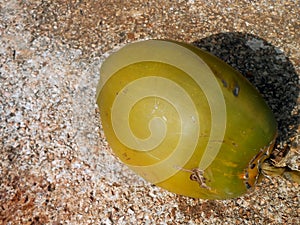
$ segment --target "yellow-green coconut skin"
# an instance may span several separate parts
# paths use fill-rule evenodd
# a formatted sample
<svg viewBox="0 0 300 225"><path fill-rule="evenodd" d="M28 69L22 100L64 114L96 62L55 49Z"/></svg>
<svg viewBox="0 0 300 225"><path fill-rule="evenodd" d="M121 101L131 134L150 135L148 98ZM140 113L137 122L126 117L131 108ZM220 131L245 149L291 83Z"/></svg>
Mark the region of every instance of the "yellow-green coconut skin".
<svg viewBox="0 0 300 225"><path fill-rule="evenodd" d="M100 80L97 90L97 102L105 135L114 153L123 162L138 174L150 182L167 190L181 195L206 199L226 199L240 197L256 184L259 171L259 164L271 153L277 131L277 124L272 112L256 89L237 71L218 58L194 46L188 44L165 40L148 40L129 44L110 55L102 65L100 73ZM203 173L203 179L204 185L190 178L196 168ZM129 137L133 133L134 138Z"/></svg>

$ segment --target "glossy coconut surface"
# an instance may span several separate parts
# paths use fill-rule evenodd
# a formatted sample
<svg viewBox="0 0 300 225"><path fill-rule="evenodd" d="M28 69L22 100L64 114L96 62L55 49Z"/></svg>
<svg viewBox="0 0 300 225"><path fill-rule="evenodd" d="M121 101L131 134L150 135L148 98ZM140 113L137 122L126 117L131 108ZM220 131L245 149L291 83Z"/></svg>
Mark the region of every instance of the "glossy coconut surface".
<svg viewBox="0 0 300 225"><path fill-rule="evenodd" d="M150 182L175 193L198 198L213 199L235 198L243 194L256 183L258 172L257 166L270 154L277 130L275 119L271 111L255 88L239 73L219 59L191 45L171 41L155 40L148 40L127 45L110 56L103 64L101 68L101 76L97 91L97 103L99 107L104 131L108 141L114 152L123 162L138 174Z"/></svg>

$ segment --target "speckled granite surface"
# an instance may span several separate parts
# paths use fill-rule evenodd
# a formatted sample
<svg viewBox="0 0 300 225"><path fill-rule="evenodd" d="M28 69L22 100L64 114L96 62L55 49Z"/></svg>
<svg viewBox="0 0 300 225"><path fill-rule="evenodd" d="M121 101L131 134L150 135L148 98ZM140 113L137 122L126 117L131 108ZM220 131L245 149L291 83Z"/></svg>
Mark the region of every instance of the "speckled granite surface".
<svg viewBox="0 0 300 225"><path fill-rule="evenodd" d="M274 112L279 124L279 134L274 159L279 164L299 170L299 105L300 41L299 32L300 22L299 1L236 1L232 0L218 1L128 1L48 0L42 1L0 0L0 218L1 224L300 224L300 185L278 178L266 179L252 192L238 199L222 201L209 201L178 196L156 187L142 180L121 164L112 154L100 126L99 116L94 97L101 63L110 50L131 41L152 38L166 38L193 43L217 55L243 73L260 91ZM284 161L280 159L290 150Z"/></svg>

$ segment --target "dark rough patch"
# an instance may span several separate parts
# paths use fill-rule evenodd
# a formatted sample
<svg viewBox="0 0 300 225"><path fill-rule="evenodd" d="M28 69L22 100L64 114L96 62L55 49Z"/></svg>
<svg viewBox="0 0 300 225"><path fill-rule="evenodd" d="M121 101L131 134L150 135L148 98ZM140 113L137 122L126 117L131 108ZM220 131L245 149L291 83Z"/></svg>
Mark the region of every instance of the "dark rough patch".
<svg viewBox="0 0 300 225"><path fill-rule="evenodd" d="M234 89L232 91L233 95L237 97L239 94L240 88L238 84L235 84Z"/></svg>

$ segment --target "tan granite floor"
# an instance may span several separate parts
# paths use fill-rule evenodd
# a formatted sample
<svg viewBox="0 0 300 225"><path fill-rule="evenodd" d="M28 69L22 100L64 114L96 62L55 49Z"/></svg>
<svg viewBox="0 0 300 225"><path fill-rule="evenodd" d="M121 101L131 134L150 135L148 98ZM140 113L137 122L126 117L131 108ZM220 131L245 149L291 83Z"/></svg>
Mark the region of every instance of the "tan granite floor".
<svg viewBox="0 0 300 225"><path fill-rule="evenodd" d="M0 224L203 224L300 224L300 185L278 178L266 179L251 193L234 200L212 201L183 197L165 191L146 182L131 172L114 157L106 141L100 125L98 110L95 104L95 90L99 77L99 69L102 62L112 49L135 40L154 38L165 38L192 43L215 54L243 73L260 91L274 112L279 126L279 135L274 158L280 164L299 170L299 126L300 22L300 4L298 0L275 1L271 0L251 1L226 0L222 1L179 0L175 1L109 0L0 0ZM279 161L289 151L285 161Z"/></svg>

